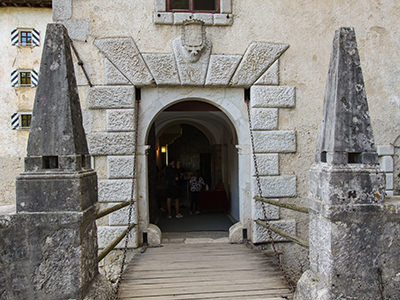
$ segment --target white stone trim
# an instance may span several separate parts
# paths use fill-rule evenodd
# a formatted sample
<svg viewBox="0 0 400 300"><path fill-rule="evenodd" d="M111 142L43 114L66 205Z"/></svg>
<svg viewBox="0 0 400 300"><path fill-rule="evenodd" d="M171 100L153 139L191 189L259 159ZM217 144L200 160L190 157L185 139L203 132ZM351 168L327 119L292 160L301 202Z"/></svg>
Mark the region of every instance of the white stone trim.
<svg viewBox="0 0 400 300"><path fill-rule="evenodd" d="M166 0L154 0L154 23L160 25L181 25L184 19L189 19L194 18L203 20L205 23L205 25L214 26L228 26L233 24L232 5L231 0L220 0L220 12L215 14L211 13L202 13L168 12L166 10Z"/></svg>

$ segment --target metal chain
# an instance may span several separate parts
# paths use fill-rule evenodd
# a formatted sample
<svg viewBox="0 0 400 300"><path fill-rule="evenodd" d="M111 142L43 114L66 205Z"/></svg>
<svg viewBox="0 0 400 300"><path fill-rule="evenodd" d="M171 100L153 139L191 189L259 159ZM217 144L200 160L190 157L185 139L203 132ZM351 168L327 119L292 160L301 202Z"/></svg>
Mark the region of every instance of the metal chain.
<svg viewBox="0 0 400 300"><path fill-rule="evenodd" d="M275 258L291 292L294 292L295 288L287 273L284 269L280 259L279 254L275 246L275 242L273 238L273 234L270 228L270 225L267 219L267 215L265 207L262 202L261 205L268 235L271 243L271 246L273 250ZM262 196L262 190L259 172L256 154L255 150L253 130L251 115L250 108L250 100L245 100L246 103L249 123L249 127L251 143L253 160L256 179L258 193L261 198Z"/></svg>
<svg viewBox="0 0 400 300"><path fill-rule="evenodd" d="M129 210L128 217L128 222L127 226L130 227L132 222L132 215L134 203L134 194L136 183L136 165L138 133L139 106L139 99L135 103L135 121L134 119L135 124L134 145L134 151L132 177L132 186L131 190ZM130 231L126 235L125 239L125 243L123 251L123 258L121 263L121 267L120 271L116 285L116 294L118 295L119 290L126 262L127 253Z"/></svg>

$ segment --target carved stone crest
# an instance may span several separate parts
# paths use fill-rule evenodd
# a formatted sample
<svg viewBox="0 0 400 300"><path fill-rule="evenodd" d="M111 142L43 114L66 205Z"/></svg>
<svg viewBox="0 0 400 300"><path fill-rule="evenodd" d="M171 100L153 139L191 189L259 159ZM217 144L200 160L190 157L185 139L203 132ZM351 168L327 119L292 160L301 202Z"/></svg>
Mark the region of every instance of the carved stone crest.
<svg viewBox="0 0 400 300"><path fill-rule="evenodd" d="M182 34L181 38L183 47L188 51L190 55L193 60L197 60L199 57L201 52L206 45L206 36L204 22L200 20L196 19L190 19L192 20L187 20L183 21Z"/></svg>

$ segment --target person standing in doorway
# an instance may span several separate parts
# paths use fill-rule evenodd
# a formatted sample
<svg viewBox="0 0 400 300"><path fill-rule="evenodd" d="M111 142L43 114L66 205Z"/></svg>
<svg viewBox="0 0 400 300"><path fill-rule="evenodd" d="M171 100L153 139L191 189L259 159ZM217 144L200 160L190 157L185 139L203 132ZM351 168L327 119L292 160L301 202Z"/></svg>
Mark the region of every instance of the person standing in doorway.
<svg viewBox="0 0 400 300"><path fill-rule="evenodd" d="M176 218L181 218L184 216L183 215L179 213L179 188L178 183L179 179L179 175L175 166L175 162L173 159L168 165L165 171L166 184L167 190L167 204L168 218L171 219L172 217L172 212L171 207L172 201L174 198L175 202L175 206Z"/></svg>
<svg viewBox="0 0 400 300"><path fill-rule="evenodd" d="M193 213L198 214L200 213L198 209L198 201L200 192L203 188L206 185L203 179L199 174L199 173L198 169L195 173L195 175L191 177L189 184L190 184L191 200L191 205L190 210L191 208L191 214Z"/></svg>

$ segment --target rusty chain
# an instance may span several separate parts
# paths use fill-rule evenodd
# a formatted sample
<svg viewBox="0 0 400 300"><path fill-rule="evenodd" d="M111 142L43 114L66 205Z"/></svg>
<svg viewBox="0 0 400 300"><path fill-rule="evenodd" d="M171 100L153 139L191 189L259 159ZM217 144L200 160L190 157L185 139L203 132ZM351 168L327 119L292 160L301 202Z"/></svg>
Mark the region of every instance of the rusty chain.
<svg viewBox="0 0 400 300"><path fill-rule="evenodd" d="M274 239L273 238L273 234L270 228L270 224L267 217L267 214L264 203L260 203L263 212L264 220L266 225L267 233L269 237L276 261L286 281L291 292L294 292L295 288L287 273L284 269L280 259L279 254L276 248ZM250 106L250 100L245 100L246 103L249 123L249 129L251 142L253 162L254 164L254 168L258 193L259 197L263 197L261 184L258 166L254 142L254 138Z"/></svg>
<svg viewBox="0 0 400 300"><path fill-rule="evenodd" d="M132 185L130 197L130 201L128 217L128 222L127 226L130 227L132 222L132 217L134 202L134 196L136 181L136 165L138 134L139 105L140 100L135 100L135 128L134 141L133 158L132 181ZM127 232L125 239L125 243L123 251L123 258L121 263L121 267L120 271L116 285L116 294L118 295L119 290L126 262L127 252L129 240L130 232Z"/></svg>

